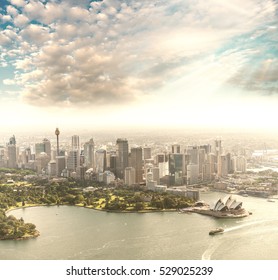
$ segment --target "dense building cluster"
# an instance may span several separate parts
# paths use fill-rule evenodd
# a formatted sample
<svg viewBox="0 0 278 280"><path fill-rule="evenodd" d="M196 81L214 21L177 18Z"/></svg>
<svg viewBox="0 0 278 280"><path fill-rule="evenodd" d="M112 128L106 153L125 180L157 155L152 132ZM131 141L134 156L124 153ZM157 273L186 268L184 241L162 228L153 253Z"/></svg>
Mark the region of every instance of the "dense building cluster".
<svg viewBox="0 0 278 280"><path fill-rule="evenodd" d="M197 184L211 182L217 178L224 178L229 174L236 172L244 173L246 170L246 158L242 155L232 155L223 149L221 140L215 140L213 144L182 146L178 144L172 144L168 149L158 151L149 146L129 146L128 139L118 138L115 143L108 146L96 146L92 138L82 144L78 135L73 135L66 149L59 142L60 132L58 128L55 130L56 140L54 143L45 138L40 142L28 147L17 146L15 136L11 137L6 145L0 147L0 167L19 168L31 169L50 178L59 177L72 177L84 180L88 179L102 182L109 184L117 181L121 181L125 184L130 186L136 184L145 184L149 189L156 190L164 190L165 186L182 186L187 185L191 186Z"/></svg>

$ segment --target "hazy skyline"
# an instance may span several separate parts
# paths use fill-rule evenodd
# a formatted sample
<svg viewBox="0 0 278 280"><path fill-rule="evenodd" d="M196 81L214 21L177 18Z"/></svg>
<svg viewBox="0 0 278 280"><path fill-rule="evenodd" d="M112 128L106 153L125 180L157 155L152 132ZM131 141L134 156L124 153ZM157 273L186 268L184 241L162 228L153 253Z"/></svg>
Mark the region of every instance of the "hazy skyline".
<svg viewBox="0 0 278 280"><path fill-rule="evenodd" d="M112 0L96 1L86 0L78 1L60 0L47 1L1 0L0 15L0 79L1 125L3 129L12 126L20 128L28 127L83 127L92 128L138 125L143 126L166 126L234 128L275 129L278 115L276 108L278 88L277 28L278 4L276 0L266 0L226 1L216 0L200 1L196 0L150 1L120 1Z"/></svg>

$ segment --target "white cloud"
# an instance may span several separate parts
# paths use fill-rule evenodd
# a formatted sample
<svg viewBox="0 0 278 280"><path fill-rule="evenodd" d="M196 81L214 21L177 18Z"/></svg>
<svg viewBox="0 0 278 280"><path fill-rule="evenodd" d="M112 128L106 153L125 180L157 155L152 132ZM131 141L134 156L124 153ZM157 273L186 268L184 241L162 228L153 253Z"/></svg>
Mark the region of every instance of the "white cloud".
<svg viewBox="0 0 278 280"><path fill-rule="evenodd" d="M67 12L67 17L71 20L76 21L80 21L80 20L84 21L88 21L89 15L89 11L86 10L82 8L78 7L71 7Z"/></svg>
<svg viewBox="0 0 278 280"><path fill-rule="evenodd" d="M2 22L4 23L13 21L12 20L12 19L10 15L3 15L2 18Z"/></svg>
<svg viewBox="0 0 278 280"><path fill-rule="evenodd" d="M35 24L31 24L26 27L26 28L21 31L20 31L19 35L22 36L23 39L27 41L31 41L33 43L41 45L42 44L47 41L51 40L51 36L47 27L44 27L40 25Z"/></svg>
<svg viewBox="0 0 278 280"><path fill-rule="evenodd" d="M18 10L14 7L10 5L6 8L8 14L14 17L18 14Z"/></svg>
<svg viewBox="0 0 278 280"><path fill-rule="evenodd" d="M13 5L20 7L24 7L26 4L27 3L23 0L10 0L10 3Z"/></svg>
<svg viewBox="0 0 278 280"><path fill-rule="evenodd" d="M11 41L9 37L4 34L6 33L2 31L2 33L0 30L0 44L3 45L9 44Z"/></svg>
<svg viewBox="0 0 278 280"><path fill-rule="evenodd" d="M26 15L21 14L17 15L14 19L14 22L15 26L19 27L23 28L22 27L26 26L29 21L28 17L24 16Z"/></svg>
<svg viewBox="0 0 278 280"><path fill-rule="evenodd" d="M90 3L90 8L84 9L89 1L84 1L80 5L71 1L44 2L31 0L26 4L18 0L11 0L12 5L22 7L22 13L17 15L15 8L9 7L9 13L14 16L16 34L0 32L0 43L7 44L14 40L14 49L6 53L14 57L16 69L24 71L18 73L16 79L23 87L23 99L33 104L50 106L54 103L75 105L79 103L98 104L117 103L140 100L149 95L163 91L167 86L179 81L181 87L186 87L189 82L194 92L194 83L209 82L210 79L203 79L202 75L220 80L224 82L244 64L247 54L231 46L232 53L219 52L214 61L202 67L204 61L220 48L226 47L237 36L252 32L275 18L275 5L270 0L258 2L252 0L227 2L216 0L203 1L199 0L184 1L180 0L164 1L129 1L107 0ZM3 15L1 21L12 21L10 15ZM210 83L213 90L218 88L220 83ZM190 82L189 77L195 77Z"/></svg>
<svg viewBox="0 0 278 280"><path fill-rule="evenodd" d="M40 1L29 0L31 1L26 5L25 5L23 10L24 12L30 20L36 20L41 18L44 12L45 7L44 6Z"/></svg>
<svg viewBox="0 0 278 280"><path fill-rule="evenodd" d="M14 85L15 83L15 81L11 79L4 79L3 82L4 85Z"/></svg>

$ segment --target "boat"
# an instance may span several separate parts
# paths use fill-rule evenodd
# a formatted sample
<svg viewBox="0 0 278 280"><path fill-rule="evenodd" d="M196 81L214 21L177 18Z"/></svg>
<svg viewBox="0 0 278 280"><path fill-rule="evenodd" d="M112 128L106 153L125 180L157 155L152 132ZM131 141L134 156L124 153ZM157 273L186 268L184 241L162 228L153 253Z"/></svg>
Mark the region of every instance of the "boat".
<svg viewBox="0 0 278 280"><path fill-rule="evenodd" d="M214 235L219 233L223 233L224 231L224 229L222 228L218 228L211 230L209 233L209 235Z"/></svg>

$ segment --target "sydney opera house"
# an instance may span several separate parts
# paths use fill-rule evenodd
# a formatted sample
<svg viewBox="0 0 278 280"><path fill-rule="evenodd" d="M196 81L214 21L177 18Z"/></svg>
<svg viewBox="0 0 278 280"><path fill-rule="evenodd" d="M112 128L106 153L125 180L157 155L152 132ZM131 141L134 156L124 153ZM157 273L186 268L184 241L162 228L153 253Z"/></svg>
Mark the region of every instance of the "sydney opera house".
<svg viewBox="0 0 278 280"><path fill-rule="evenodd" d="M229 196L228 196L223 199L219 198L212 209L208 204L204 203L197 202L194 207L187 208L181 209L181 212L192 212L206 215L213 216L219 218L234 218L245 217L249 215L250 213L242 207L242 202L237 202L235 198L234 200L231 195Z"/></svg>
<svg viewBox="0 0 278 280"><path fill-rule="evenodd" d="M228 196L222 200L221 198L217 201L213 209L213 211L219 211L223 212L228 211L237 211L241 209L242 209L242 202L237 202L236 199L233 199L232 196Z"/></svg>

